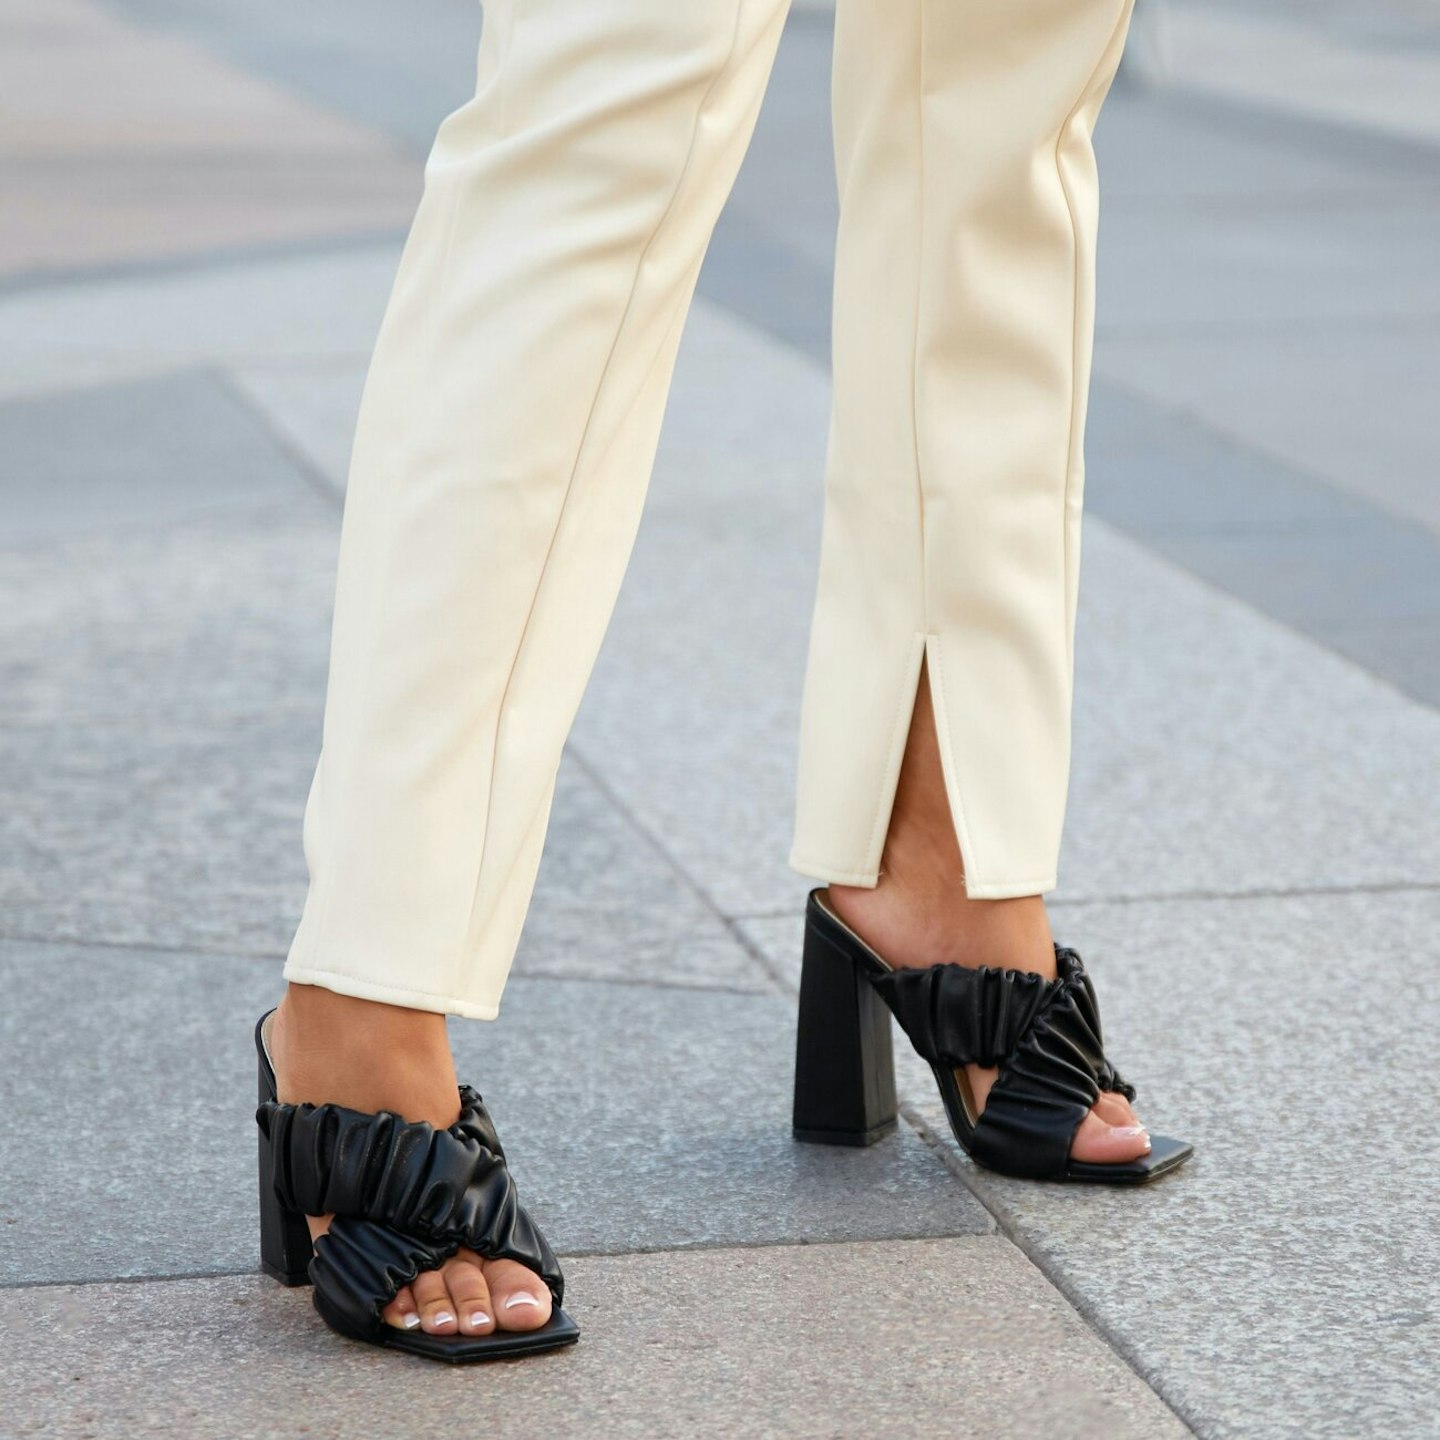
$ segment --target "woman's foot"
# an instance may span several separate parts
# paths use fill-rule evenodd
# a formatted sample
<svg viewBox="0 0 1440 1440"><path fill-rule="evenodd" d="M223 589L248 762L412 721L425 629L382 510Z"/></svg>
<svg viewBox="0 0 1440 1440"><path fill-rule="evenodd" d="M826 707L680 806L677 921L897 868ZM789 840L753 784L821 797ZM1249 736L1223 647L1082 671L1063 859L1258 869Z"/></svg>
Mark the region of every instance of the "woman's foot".
<svg viewBox="0 0 1440 1440"><path fill-rule="evenodd" d="M291 984L275 1014L268 1037L282 1103L334 1103L365 1112L391 1111L412 1122L424 1121L441 1130L454 1123L459 1114L458 1089L443 1016L343 996L318 987ZM551 1318L552 1301L548 1286L532 1271L512 1260L487 1260L463 1248L440 1269L423 1273L381 1313L388 1324L438 1335L487 1335L497 1329L519 1331L537 1330ZM331 1217L307 1217L313 1238L325 1233Z"/></svg>
<svg viewBox="0 0 1440 1440"><path fill-rule="evenodd" d="M1044 902L1038 895L1002 900L971 900L965 895L963 866L945 790L929 687L923 669L882 861L879 883L872 889L831 884L826 893L831 910L892 966L925 967L941 963L1023 970L1056 978L1053 942ZM1113 1164L1138 1158L1150 1150L1150 1139L1126 1098L1114 1092L1103 1092L1076 1132L1070 1153L1076 1160ZM977 1113L981 1111L999 1070L971 1065L966 1068Z"/></svg>

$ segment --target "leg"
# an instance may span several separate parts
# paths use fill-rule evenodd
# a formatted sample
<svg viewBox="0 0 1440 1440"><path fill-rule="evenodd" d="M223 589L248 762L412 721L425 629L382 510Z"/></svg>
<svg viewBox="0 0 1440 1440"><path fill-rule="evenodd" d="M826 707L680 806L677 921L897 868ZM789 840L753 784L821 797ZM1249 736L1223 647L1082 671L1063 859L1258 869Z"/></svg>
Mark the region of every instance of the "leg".
<svg viewBox="0 0 1440 1440"><path fill-rule="evenodd" d="M1066 788L1085 405L1092 321L1096 186L1090 131L1119 59L1130 0L966 0L965 5L838 0L835 85L837 157L842 199L836 287L835 388L822 559L804 702L793 866L828 881L835 912L895 963L992 965L1055 973L1043 893L1054 887ZM1105 1096L1075 1138L1077 1157L1104 1161L1142 1153L1146 1142L1123 1099ZM972 1069L972 1087L980 1105L995 1074Z"/></svg>
<svg viewBox="0 0 1440 1440"><path fill-rule="evenodd" d="M964 870L945 794L933 708L923 668L888 830L879 881L875 887L829 886L830 907L873 947L899 965L924 966L946 963L1020 969L1055 978L1053 940L1043 898L1034 896L979 901L966 895ZM1105 1092L1082 1123L1071 1150L1075 1158L1102 1163L1125 1160L1147 1152L1149 1139L1124 1097ZM971 1065L967 1069L977 1110L981 1112L999 1070Z"/></svg>
<svg viewBox="0 0 1440 1440"><path fill-rule="evenodd" d="M783 18L785 0L615 0L497 0L487 7L477 96L443 123L426 169L426 185L368 377L347 493L323 746L305 822L311 889L287 965L287 978L394 1005L493 1019L535 878L559 757L615 599L640 514L680 331L704 250L750 135Z"/></svg>
<svg viewBox="0 0 1440 1440"><path fill-rule="evenodd" d="M458 1109L444 1016L494 1017L534 882L560 754L613 605L639 518L679 335L704 250L751 133L784 16L785 0L616 0L494 0L486 8L476 97L443 123L367 380L346 499L324 741L304 826L312 889L285 969L290 985L272 1034L283 1102L328 1101L449 1125ZM543 1324L550 1297L529 1271L460 1261L398 1297L389 1319L416 1310L436 1333ZM529 1295L512 1317L503 1301Z"/></svg>

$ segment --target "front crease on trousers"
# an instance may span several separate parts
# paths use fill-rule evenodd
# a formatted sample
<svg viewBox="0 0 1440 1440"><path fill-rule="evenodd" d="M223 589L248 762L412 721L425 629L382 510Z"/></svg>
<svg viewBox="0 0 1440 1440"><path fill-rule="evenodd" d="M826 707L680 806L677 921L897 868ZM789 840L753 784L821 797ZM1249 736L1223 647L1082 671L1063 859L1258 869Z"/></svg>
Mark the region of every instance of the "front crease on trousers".
<svg viewBox="0 0 1440 1440"><path fill-rule="evenodd" d="M476 95L442 124L367 378L347 489L323 744L305 820L311 890L286 967L287 979L408 1007L493 1019L534 887L562 749L607 625L639 522L680 333L705 247L748 144L785 15L785 1L493 0L486 7ZM792 866L824 880L874 884L922 657L927 654L948 789L972 895L1035 894L1053 886L1066 784L1084 408L1092 321L1096 184L1089 134L1123 44L1129 0L838 1L834 103L841 210L835 289L835 382L821 563L806 676Z"/></svg>

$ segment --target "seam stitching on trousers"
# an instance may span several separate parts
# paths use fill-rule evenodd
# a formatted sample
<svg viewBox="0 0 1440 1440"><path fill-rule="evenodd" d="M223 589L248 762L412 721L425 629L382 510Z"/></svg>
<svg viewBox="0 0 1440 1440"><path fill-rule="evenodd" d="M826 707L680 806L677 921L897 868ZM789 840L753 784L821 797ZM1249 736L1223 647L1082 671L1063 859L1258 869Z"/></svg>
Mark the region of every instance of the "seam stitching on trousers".
<svg viewBox="0 0 1440 1440"><path fill-rule="evenodd" d="M916 113L918 145L917 260L915 318L913 327L911 383L912 439L920 518L921 573L923 629L921 639L923 650L928 655L930 630L928 558L928 540L919 412L920 338L926 256L926 202L927 192L925 104L926 11L925 0L918 0L917 108ZM947 804L966 876L970 874L974 857L968 828L965 821L965 806L951 744L948 723L943 723L948 712L943 705L934 707L937 743L941 754ZM930 675L931 695L943 690L943 677Z"/></svg>
<svg viewBox="0 0 1440 1440"><path fill-rule="evenodd" d="M595 388L595 392L556 513L550 540L540 566L530 604L512 657L497 709L485 815L485 827L466 935L473 926L493 815L495 760L510 690L554 549L567 504L588 443L600 398L633 309L646 259L673 212L696 155L702 123L715 92L731 68L739 43L746 0L738 0L730 45L724 61L710 81L696 109L690 141L672 193L638 257L627 299ZM464 953L457 960L457 964L464 964Z"/></svg>
<svg viewBox="0 0 1440 1440"><path fill-rule="evenodd" d="M914 317L912 327L912 345L910 389L914 470L919 514L923 633L928 630L928 577L925 566L927 550L926 540L925 491L920 438L919 402L920 336L926 253L925 236L925 216L926 204L924 88L925 72L925 0L917 2L917 23L918 29L916 97L917 175L916 260Z"/></svg>
<svg viewBox="0 0 1440 1440"><path fill-rule="evenodd" d="M1066 638L1067 668L1073 672L1073 648L1069 599L1074 568L1070 535L1069 508L1076 454L1077 420L1079 416L1081 251L1080 227L1072 193L1066 178L1061 152L1065 138L1077 115L1094 91L1096 79L1104 70L1118 38L1124 35L1133 0L1122 0L1119 17L1080 93L1058 129L1053 155L1053 162L1072 230L1072 323L1070 409L1061 509L1064 582L1062 593L1062 623Z"/></svg>

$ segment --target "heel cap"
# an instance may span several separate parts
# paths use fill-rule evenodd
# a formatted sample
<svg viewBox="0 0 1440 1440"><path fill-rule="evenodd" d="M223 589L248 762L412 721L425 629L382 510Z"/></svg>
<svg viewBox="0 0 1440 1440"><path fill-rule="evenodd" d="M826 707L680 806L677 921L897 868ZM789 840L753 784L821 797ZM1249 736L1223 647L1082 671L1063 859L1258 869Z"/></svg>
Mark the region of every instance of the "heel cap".
<svg viewBox="0 0 1440 1440"><path fill-rule="evenodd" d="M287 1288L296 1288L309 1285L311 1281L308 1272L308 1268L300 1271L291 1271L279 1266L273 1265L262 1260L260 1267L261 1271Z"/></svg>
<svg viewBox="0 0 1440 1440"><path fill-rule="evenodd" d="M801 1143L859 1148L867 1147L876 1143L896 1130L898 1121L893 1117L864 1130L833 1130L792 1127L793 1138Z"/></svg>

